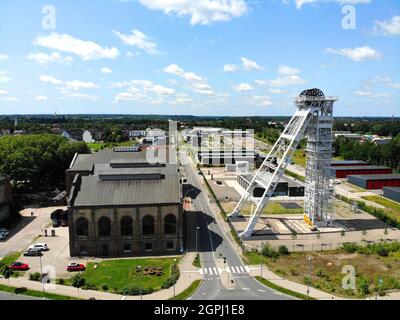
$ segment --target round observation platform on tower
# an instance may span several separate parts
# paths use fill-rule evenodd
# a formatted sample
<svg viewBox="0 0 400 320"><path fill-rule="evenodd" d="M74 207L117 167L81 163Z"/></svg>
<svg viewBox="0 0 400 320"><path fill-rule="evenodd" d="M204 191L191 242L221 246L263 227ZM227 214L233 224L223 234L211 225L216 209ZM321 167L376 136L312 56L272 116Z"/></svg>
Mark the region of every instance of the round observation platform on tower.
<svg viewBox="0 0 400 320"><path fill-rule="evenodd" d="M314 89L308 89L301 92L299 96L302 97L323 97L325 96L321 89L316 88L312 88Z"/></svg>

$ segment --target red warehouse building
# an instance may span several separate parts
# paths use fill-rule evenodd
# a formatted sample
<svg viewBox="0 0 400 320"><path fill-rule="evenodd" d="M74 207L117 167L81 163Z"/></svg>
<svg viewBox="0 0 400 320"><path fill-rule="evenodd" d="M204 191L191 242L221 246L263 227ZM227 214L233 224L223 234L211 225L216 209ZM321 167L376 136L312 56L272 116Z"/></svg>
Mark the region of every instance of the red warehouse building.
<svg viewBox="0 0 400 320"><path fill-rule="evenodd" d="M369 166L345 166L331 167L331 175L332 177L341 178L347 178L347 176L352 175L366 175L387 174L392 174L392 169L388 168L389 167L377 166L371 166L367 165Z"/></svg>
<svg viewBox="0 0 400 320"><path fill-rule="evenodd" d="M381 175L352 175L348 176L348 182L365 189L381 189L384 187L400 187L400 174L383 174Z"/></svg>

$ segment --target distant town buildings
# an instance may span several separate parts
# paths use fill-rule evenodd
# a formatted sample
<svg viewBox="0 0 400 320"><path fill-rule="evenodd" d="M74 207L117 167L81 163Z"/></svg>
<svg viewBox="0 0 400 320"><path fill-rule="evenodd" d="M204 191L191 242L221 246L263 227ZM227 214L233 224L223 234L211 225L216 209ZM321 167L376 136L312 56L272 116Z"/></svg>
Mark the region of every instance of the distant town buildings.
<svg viewBox="0 0 400 320"><path fill-rule="evenodd" d="M253 166L258 156L255 152L254 139L254 134L253 130L228 130L220 128L195 127L192 129L187 129L183 132L183 136L186 142L190 143L195 151L195 155L200 163L204 165L221 165L234 164L238 161L247 161Z"/></svg>

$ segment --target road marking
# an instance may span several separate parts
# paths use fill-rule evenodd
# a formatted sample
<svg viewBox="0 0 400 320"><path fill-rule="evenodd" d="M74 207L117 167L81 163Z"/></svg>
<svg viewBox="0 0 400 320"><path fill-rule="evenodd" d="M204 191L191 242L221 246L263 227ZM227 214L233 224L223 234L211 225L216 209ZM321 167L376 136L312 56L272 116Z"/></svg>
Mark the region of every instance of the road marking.
<svg viewBox="0 0 400 320"><path fill-rule="evenodd" d="M125 300L126 298L126 296L123 296L122 295L121 300Z"/></svg>
<svg viewBox="0 0 400 320"><path fill-rule="evenodd" d="M252 290L249 288L242 288L242 290L248 291Z"/></svg>
<svg viewBox="0 0 400 320"><path fill-rule="evenodd" d="M265 294L266 291L262 289L258 289L259 292L264 292Z"/></svg>
<svg viewBox="0 0 400 320"><path fill-rule="evenodd" d="M218 271L216 267L213 267L213 271L214 271L216 275L218 275Z"/></svg>

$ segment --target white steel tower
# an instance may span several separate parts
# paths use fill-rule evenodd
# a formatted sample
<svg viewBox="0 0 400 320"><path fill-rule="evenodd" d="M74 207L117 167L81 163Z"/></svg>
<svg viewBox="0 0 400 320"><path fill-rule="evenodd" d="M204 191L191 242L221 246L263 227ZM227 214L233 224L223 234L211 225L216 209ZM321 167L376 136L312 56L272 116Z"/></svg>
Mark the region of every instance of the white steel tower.
<svg viewBox="0 0 400 320"><path fill-rule="evenodd" d="M287 166L290 162L297 147L302 137L307 137L307 148L306 183L304 213L304 219L312 228L328 222L328 214L331 188L330 183L330 163L332 152L332 141L333 105L338 97L326 97L320 89L310 89L302 92L295 100L297 110L251 181L246 191L230 216L237 216L244 207L250 203L255 204L255 209L251 214L246 229L240 234L244 238L250 238L263 210L272 196L277 185ZM253 192L256 187L261 187L265 190L260 198L254 197Z"/></svg>

